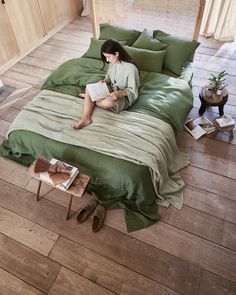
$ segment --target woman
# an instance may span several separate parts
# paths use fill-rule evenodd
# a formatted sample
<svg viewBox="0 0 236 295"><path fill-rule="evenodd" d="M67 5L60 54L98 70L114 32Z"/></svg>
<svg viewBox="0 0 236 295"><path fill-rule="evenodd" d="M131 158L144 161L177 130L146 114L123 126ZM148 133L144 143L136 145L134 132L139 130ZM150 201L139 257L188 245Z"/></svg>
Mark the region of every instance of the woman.
<svg viewBox="0 0 236 295"><path fill-rule="evenodd" d="M103 99L93 102L91 99L87 89L84 95L85 100L84 103L84 112L81 120L76 123L73 127L76 129L80 129L92 123L92 115L95 104L101 108L110 110L117 113L131 106L138 97L139 79L139 71L132 58L118 42L109 38L102 46L101 51L101 58L105 66L105 62L109 63L109 67L104 81L100 81L109 84L112 91L108 96Z"/></svg>

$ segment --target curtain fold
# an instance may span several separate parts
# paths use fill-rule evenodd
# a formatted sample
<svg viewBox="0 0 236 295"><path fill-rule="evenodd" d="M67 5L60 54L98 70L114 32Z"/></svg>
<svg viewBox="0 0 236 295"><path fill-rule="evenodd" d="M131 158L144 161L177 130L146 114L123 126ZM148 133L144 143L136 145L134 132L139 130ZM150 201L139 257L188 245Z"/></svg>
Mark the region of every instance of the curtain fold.
<svg viewBox="0 0 236 295"><path fill-rule="evenodd" d="M206 36L204 37L209 37L213 36L216 40L223 41L234 41L236 37L236 0L206 0L206 4L202 21L201 29L200 30L200 34Z"/></svg>

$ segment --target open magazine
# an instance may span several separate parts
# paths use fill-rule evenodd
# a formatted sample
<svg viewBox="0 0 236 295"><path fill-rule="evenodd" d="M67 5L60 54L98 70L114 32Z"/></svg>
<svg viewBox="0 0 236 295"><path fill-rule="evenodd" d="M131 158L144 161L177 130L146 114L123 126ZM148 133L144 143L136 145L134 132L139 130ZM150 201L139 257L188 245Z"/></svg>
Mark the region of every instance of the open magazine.
<svg viewBox="0 0 236 295"><path fill-rule="evenodd" d="M94 101L99 100L104 98L108 95L110 94L109 88L105 82L99 82L95 83L87 84L86 87L88 91L92 101Z"/></svg>
<svg viewBox="0 0 236 295"><path fill-rule="evenodd" d="M51 164L55 164L58 162L60 162L64 167L66 171L66 173L60 172L41 172L39 175L40 179L50 184L54 185L58 188L64 191L68 189L78 174L79 172L77 168L66 163L60 161L54 158L50 161Z"/></svg>
<svg viewBox="0 0 236 295"><path fill-rule="evenodd" d="M215 128L212 122L207 119L207 118L203 116L196 119L191 119L187 121L186 122L184 126L187 131L193 136L195 140L199 139L201 137L206 134L210 134L210 133L215 131Z"/></svg>

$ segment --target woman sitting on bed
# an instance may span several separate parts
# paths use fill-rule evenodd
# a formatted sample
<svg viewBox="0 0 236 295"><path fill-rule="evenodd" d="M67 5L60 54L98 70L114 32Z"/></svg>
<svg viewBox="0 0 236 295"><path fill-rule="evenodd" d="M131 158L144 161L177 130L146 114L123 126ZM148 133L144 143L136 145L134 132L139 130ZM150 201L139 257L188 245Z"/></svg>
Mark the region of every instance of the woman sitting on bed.
<svg viewBox="0 0 236 295"><path fill-rule="evenodd" d="M102 46L101 51L101 59L105 65L105 62L109 63L109 67L104 81L100 81L109 84L112 92L108 96L103 99L93 102L90 97L88 93L87 88L84 96L84 112L81 120L76 123L72 128L80 129L92 123L92 115L95 104L100 107L117 113L131 106L138 97L139 81L139 71L135 63L132 58L118 42L109 38Z"/></svg>

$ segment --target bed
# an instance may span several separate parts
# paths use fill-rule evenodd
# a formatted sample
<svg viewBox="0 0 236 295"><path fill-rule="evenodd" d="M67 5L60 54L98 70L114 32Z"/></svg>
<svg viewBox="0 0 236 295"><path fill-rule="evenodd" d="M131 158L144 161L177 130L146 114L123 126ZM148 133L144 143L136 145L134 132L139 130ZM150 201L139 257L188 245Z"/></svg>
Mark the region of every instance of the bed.
<svg viewBox="0 0 236 295"><path fill-rule="evenodd" d="M191 88L192 72L190 58L199 44L193 41L183 40L158 30L153 32L152 36L145 30L141 32L103 23L100 27L100 39L91 38L91 42L87 51L82 57L65 62L47 78L39 94L33 98L31 102L24 106L10 127L7 138L0 147L0 155L28 167L40 154L49 159L53 157L64 161L79 168L81 172L92 177L87 188L107 209L123 208L128 232L138 230L154 224L158 221L157 205L169 206L171 204L180 209L183 202L183 191L184 183L177 172L188 164L188 155L179 151L175 141L175 134L183 129L184 122L192 106L193 100ZM78 97L79 93L84 92L85 84L96 82L104 78L106 71L100 59L100 48L104 41L112 37L121 42L139 66L141 83L137 102L127 110L117 115L111 112L96 108L93 115L93 123L82 130L77 131L72 128L73 123L79 119L83 110L83 100Z"/></svg>

